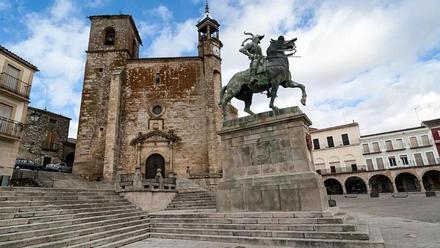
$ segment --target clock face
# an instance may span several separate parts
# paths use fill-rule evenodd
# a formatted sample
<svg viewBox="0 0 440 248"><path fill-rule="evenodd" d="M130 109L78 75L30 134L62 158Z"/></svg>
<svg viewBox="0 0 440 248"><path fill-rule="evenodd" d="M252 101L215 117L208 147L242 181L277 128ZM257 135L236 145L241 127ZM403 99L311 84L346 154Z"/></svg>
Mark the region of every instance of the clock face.
<svg viewBox="0 0 440 248"><path fill-rule="evenodd" d="M214 46L213 46L212 50L215 55L220 56L220 49L218 47Z"/></svg>

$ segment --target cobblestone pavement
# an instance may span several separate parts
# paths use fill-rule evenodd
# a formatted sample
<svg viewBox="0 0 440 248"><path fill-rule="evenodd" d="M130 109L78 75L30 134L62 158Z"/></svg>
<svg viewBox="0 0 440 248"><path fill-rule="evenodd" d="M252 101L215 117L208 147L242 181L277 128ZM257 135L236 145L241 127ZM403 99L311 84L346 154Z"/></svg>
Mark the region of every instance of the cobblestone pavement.
<svg viewBox="0 0 440 248"><path fill-rule="evenodd" d="M423 196L412 196L407 198L358 198L337 198L337 203L340 210L370 223L379 225L386 244L386 248L440 248L440 197L427 198ZM242 244L234 244L198 241L166 240L156 239L149 239L129 245L123 247L128 248L221 248L264 248L261 246L257 246Z"/></svg>

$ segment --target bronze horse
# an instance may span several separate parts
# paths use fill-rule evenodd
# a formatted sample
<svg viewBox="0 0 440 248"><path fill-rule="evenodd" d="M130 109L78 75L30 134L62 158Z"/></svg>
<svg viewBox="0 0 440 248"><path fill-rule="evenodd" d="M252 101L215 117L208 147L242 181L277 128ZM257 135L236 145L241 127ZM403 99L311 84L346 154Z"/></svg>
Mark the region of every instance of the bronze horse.
<svg viewBox="0 0 440 248"><path fill-rule="evenodd" d="M227 105L231 100L234 97L245 102L245 106L244 111L251 115L255 114L250 109L253 93L259 93L267 91L267 96L271 98L269 106L276 114L279 109L274 105L274 101L277 96L278 87L281 85L285 88L300 88L302 92L301 102L305 107L307 95L303 84L291 80L291 75L289 68L288 56L293 55L296 51L296 47L295 42L297 38L290 40L284 40L284 36L280 36L276 41L272 39L269 46L266 51L267 55L263 63L263 72L258 74L258 82L251 82L250 69L236 73L230 80L227 85L222 88L220 95L220 100L219 104L222 108L224 116L226 117L226 109ZM286 54L289 51L293 51L292 53Z"/></svg>

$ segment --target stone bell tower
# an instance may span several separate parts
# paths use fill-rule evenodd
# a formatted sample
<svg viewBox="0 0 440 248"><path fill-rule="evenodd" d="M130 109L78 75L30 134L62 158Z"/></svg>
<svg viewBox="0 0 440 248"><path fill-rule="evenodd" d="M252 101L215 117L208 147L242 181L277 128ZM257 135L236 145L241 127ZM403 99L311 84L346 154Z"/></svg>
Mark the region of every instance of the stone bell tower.
<svg viewBox="0 0 440 248"><path fill-rule="evenodd" d="M108 177L104 175L104 162L107 143L115 138L115 127L109 128L108 119L115 115L114 111L119 110L110 109L116 107L108 105L111 92L111 83L114 77L121 77L122 72L127 60L138 58L139 48L141 44L141 40L132 18L130 15L102 15L98 16L90 16L91 25L85 70L76 149L75 159L75 163L73 167L73 173L81 175L91 180L112 180L112 173L107 173Z"/></svg>
<svg viewBox="0 0 440 248"><path fill-rule="evenodd" d="M219 162L220 146L220 139L217 133L221 129L223 120L221 111L218 105L220 98L220 93L222 85L221 80L221 49L223 45L219 38L219 30L220 24L209 16L209 9L208 4L206 1L205 10L205 18L199 22L196 26L198 30L198 54L203 60L204 72L206 91L206 100L207 104L206 115L208 122L207 139L208 147L209 173L217 173L221 171L220 160Z"/></svg>

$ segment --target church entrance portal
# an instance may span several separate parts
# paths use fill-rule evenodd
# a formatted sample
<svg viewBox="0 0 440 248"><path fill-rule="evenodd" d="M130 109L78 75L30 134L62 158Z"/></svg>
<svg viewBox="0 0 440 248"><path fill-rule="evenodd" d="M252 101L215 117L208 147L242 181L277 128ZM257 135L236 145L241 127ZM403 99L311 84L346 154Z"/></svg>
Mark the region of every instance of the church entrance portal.
<svg viewBox="0 0 440 248"><path fill-rule="evenodd" d="M148 179L155 178L157 171L157 169L161 169L162 178L163 177L165 177L165 159L159 154L152 154L147 158L146 165L145 178Z"/></svg>

